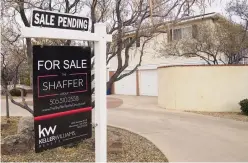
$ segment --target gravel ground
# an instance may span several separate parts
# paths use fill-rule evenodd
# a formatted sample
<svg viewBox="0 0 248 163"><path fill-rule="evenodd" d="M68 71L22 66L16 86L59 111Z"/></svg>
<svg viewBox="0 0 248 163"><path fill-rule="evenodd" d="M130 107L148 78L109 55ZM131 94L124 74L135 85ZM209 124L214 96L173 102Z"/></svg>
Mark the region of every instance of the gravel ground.
<svg viewBox="0 0 248 163"><path fill-rule="evenodd" d="M248 122L248 116L238 112L209 112L193 111L185 111L188 112L195 113L205 115L217 117L224 118L232 119L234 120Z"/></svg>
<svg viewBox="0 0 248 163"><path fill-rule="evenodd" d="M112 127L108 127L108 138L109 140L113 138L121 140L122 144L122 148L115 150L109 147L108 150L108 161L111 162L168 162L167 158L166 158L158 148L146 139L138 135L122 129ZM36 154L33 150L26 154L18 155L2 155L1 160L3 162L38 162L36 161L43 162L94 162L95 155L94 154L94 136L91 138L79 143L76 147L70 148L59 147L54 149L49 150ZM16 125L18 121L18 117L13 118L15 119L11 118L11 126L6 130L2 130L1 135L3 140L7 135L16 133ZM5 121L5 118L2 118L2 122ZM110 145L110 141L108 141L108 146Z"/></svg>

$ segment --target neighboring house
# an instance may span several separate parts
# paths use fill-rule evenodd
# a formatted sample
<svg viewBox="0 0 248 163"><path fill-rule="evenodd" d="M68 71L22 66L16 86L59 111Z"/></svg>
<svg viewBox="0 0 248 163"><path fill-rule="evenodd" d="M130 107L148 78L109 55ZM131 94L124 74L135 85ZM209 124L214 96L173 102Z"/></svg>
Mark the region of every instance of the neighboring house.
<svg viewBox="0 0 248 163"><path fill-rule="evenodd" d="M141 65L138 69L138 71L122 79L114 84L113 93L117 94L132 95L139 95L156 96L158 95L157 76L157 67L161 66L178 65L192 65L207 64L206 62L198 57L177 57L171 56L165 57L161 57L161 53L160 50L163 45L174 41L178 41L182 39L194 39L197 35L198 29L198 25L203 25L210 26L214 27L218 19L223 18L220 14L216 13L209 13L201 15L194 16L190 16L182 18L175 23L173 22L168 22L164 23L164 33L159 34L147 43L145 47L144 54L142 60ZM140 57L140 52L142 44L143 38L140 38L133 46L130 51L129 66L123 73L125 73L131 70L136 66L139 61ZM109 66L109 71L116 71L118 64L117 57L110 60ZM240 61L241 64L248 64L248 59L246 58ZM131 38L132 32L128 33Z"/></svg>
<svg viewBox="0 0 248 163"><path fill-rule="evenodd" d="M247 49L241 52L241 54L242 56L246 56L240 60L239 63L242 64L248 64L248 49Z"/></svg>
<svg viewBox="0 0 248 163"><path fill-rule="evenodd" d="M243 64L248 64L248 54L246 58L242 58L240 62L238 63Z"/></svg>

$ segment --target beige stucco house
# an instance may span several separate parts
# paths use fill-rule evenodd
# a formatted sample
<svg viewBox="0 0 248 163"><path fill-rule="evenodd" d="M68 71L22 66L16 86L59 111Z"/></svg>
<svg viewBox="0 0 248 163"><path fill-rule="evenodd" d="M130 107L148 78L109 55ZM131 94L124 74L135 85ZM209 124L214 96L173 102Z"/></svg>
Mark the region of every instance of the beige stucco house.
<svg viewBox="0 0 248 163"><path fill-rule="evenodd" d="M194 16L190 16L180 19L176 23L172 22L168 22L164 23L163 28L164 32L157 35L146 44L141 64L137 71L130 75L124 78L119 81L114 83L112 90L112 94L131 95L158 96L161 85L166 85L166 83L171 82L169 79L161 77L158 72L160 66L165 66L188 65L206 65L207 63L199 57L183 57L167 56L169 57L161 56L161 47L167 44L175 41L186 40L193 40L197 35L200 25L204 27L204 26L209 27L214 30L215 26L219 19L223 18L220 14L216 13L209 13L201 15ZM131 70L139 63L141 46L143 39L141 37L140 42L136 42L130 50L129 67L122 73L126 73ZM117 58L113 58L110 62L108 66L109 66L110 76L116 70L118 65ZM241 64L248 64L248 58L241 61ZM190 73L191 69L187 69L188 71L184 72L185 74ZM128 36L132 36L129 32ZM125 58L123 56L123 61Z"/></svg>
<svg viewBox="0 0 248 163"><path fill-rule="evenodd" d="M248 58L242 59L238 65L225 65L220 63L217 65L209 65L203 60L198 57L177 57L171 56L165 57L161 57L161 47L176 42L195 40L200 34L198 30L205 26L211 30L215 30L216 24L223 17L217 13L209 13L209 14L187 17L179 20L176 24L169 22L164 23L164 33L159 34L151 40L149 42L145 48L144 55L140 66L137 71L126 77L114 83L112 90L112 94L143 96L156 96L158 100L158 106L168 109L185 110L220 112L240 111L238 102L243 99L248 98L247 86L248 72ZM141 37L140 42L136 42L130 51L129 67L122 73L126 73L135 67L140 58L140 51L143 39ZM109 66L110 74L117 69L117 59L113 58L110 62ZM222 57L221 53L219 56Z"/></svg>
<svg viewBox="0 0 248 163"><path fill-rule="evenodd" d="M190 16L182 18L176 21L167 22L163 23L163 28L164 32L157 35L146 44L143 57L142 56L142 61L141 66L150 66L169 65L202 64L206 64L206 62L198 57L192 57L188 58L184 57L176 57L172 56L166 57L161 57L161 49L166 43L174 41L178 41L181 39L190 39L195 38L199 29L198 27L199 25L213 28L214 31L215 24L220 18L224 17L217 13L209 13L201 15L194 16ZM134 44L130 51L129 66L127 70L132 68L139 63L141 46L144 39L142 38L135 44ZM115 71L118 65L117 57L113 57L115 58L111 59L109 65L111 70ZM246 58L241 61L241 63L248 63L248 58ZM129 36L133 36L130 33ZM123 59L124 61L124 56Z"/></svg>

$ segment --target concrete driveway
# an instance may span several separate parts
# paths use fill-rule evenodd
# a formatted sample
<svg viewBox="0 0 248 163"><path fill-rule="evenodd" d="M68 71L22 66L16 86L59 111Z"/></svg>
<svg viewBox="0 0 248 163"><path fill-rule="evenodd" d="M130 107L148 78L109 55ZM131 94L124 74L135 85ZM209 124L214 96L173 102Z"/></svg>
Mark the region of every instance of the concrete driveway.
<svg viewBox="0 0 248 163"><path fill-rule="evenodd" d="M156 105L157 101L157 97L125 96L111 95L108 101L114 101L114 105L109 105L108 114L108 124L114 126L123 128L139 134L145 137L154 143L166 156L170 162L185 162L189 161L192 162L196 161L207 162L217 162L221 161L223 162L236 161L234 162L248 161L248 122L241 122L232 120L189 113L163 109ZM29 113L11 104L11 115L21 116L25 115L29 115ZM1 111L2 115L6 115L4 109L5 103L2 98L1 107L2 105Z"/></svg>
<svg viewBox="0 0 248 163"><path fill-rule="evenodd" d="M233 161L237 162L248 161L248 123L232 120L189 113L163 109L156 106L157 98L153 97L129 96L115 96L113 97L122 99L124 104L117 108L108 110L108 123L112 125L130 130L145 137L151 141L166 155L170 162L191 162L195 161L204 162L217 162L221 161L226 162Z"/></svg>

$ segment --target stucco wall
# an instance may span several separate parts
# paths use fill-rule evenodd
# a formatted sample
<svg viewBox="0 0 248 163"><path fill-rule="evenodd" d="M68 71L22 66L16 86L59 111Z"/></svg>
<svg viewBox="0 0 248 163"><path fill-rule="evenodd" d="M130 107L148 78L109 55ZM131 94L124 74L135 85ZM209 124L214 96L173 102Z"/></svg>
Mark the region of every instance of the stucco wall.
<svg viewBox="0 0 248 163"><path fill-rule="evenodd" d="M158 68L158 105L164 108L168 109L187 110L202 111L219 112L236 111L240 111L239 101L245 98L248 98L248 65L244 66L185 66L163 67Z"/></svg>

